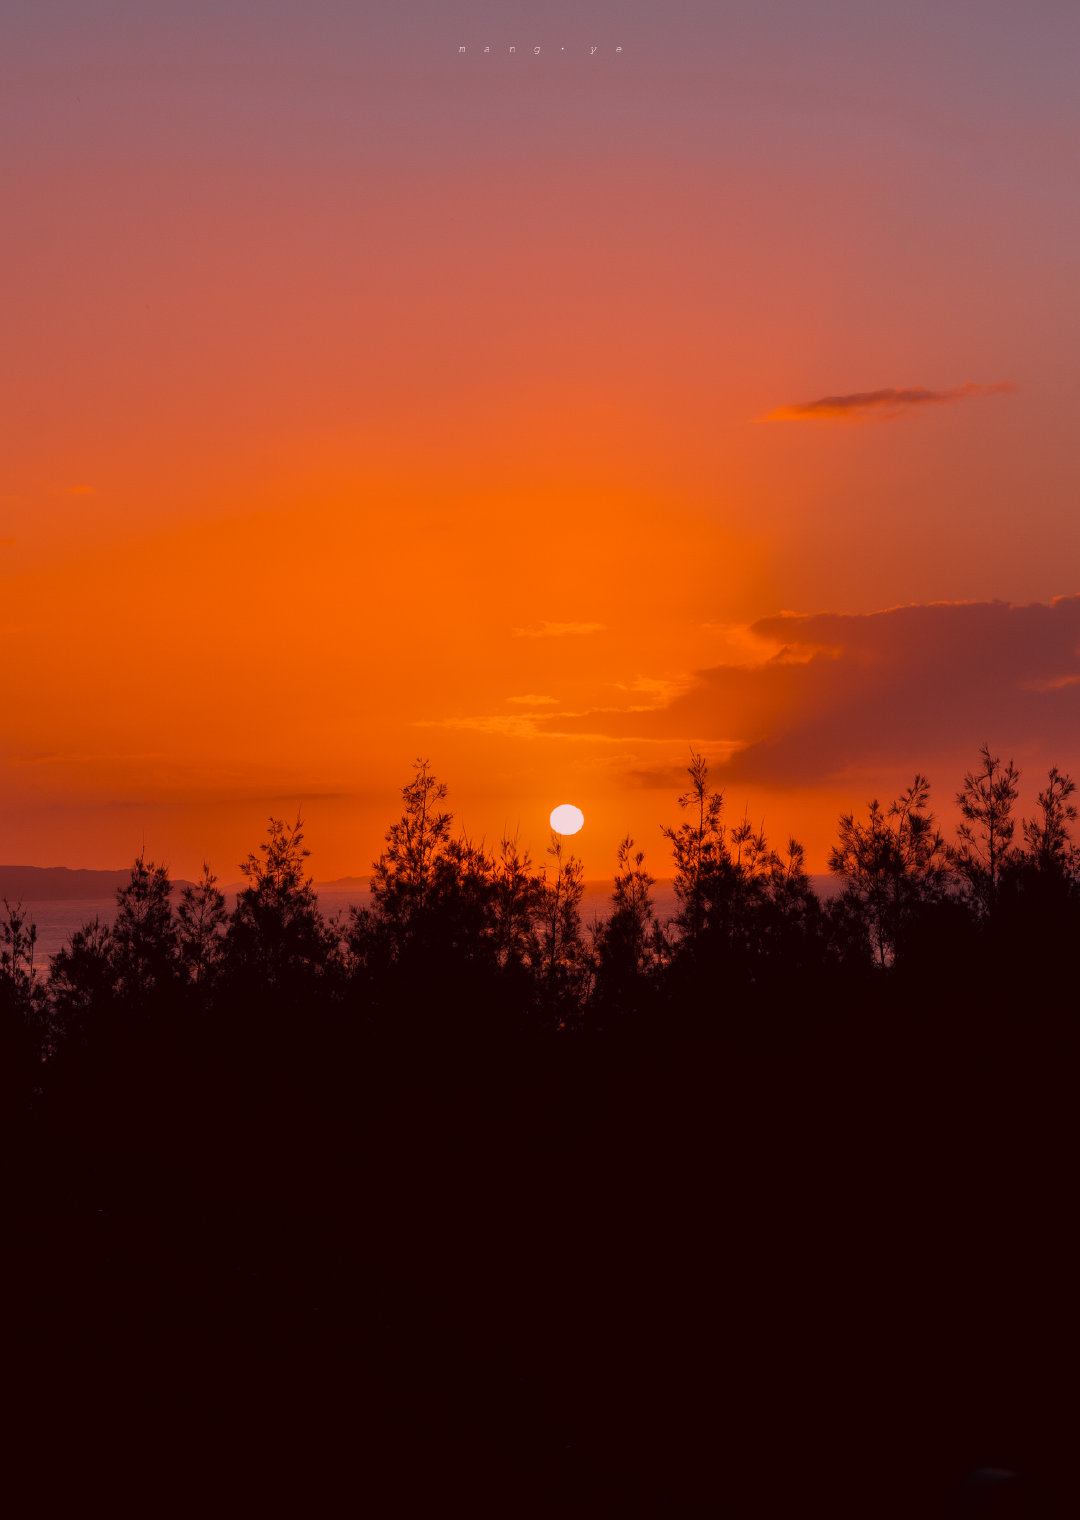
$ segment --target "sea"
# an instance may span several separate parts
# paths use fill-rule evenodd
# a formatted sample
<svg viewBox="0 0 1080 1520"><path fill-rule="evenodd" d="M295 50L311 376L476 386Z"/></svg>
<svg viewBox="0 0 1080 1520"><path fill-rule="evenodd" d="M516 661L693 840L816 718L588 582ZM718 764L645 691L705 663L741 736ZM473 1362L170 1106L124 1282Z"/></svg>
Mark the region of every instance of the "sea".
<svg viewBox="0 0 1080 1520"><path fill-rule="evenodd" d="M22 908L37 927L36 962L44 968L61 948L67 945L73 933L95 919L111 924L116 910L115 896L100 898L83 898L71 900L22 900ZM344 923L348 920L350 907L367 905L368 893L365 887L353 888L348 891L316 884L319 906L329 920L339 916ZM581 912L583 926L587 929L594 920L605 917L609 909L612 885L609 881L586 882ZM677 907L672 881L657 882L653 890L654 911L661 923L673 916ZM227 906L231 909L235 900L235 893L226 891Z"/></svg>
<svg viewBox="0 0 1080 1520"><path fill-rule="evenodd" d="M65 946L74 932L95 919L111 924L116 910L115 895L104 898L84 898L75 900L23 901L22 906L37 928L36 963L44 969L58 950ZM319 905L325 917L348 921L350 907L367 905L369 895L366 886L353 887L348 890L316 884ZM605 918L610 909L612 882L599 880L586 882L581 908L582 925L587 931L594 922ZM672 879L656 881L652 891L655 918L663 925L675 916L678 907ZM820 898L827 898L836 891L835 878L815 876L810 879ZM235 901L235 891L226 891L227 906L231 909Z"/></svg>

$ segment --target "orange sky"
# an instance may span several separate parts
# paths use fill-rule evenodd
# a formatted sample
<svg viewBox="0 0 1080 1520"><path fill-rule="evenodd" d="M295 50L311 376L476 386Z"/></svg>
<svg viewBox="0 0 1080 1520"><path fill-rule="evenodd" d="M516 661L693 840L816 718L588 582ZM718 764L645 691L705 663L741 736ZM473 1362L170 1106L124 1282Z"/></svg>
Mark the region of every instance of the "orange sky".
<svg viewBox="0 0 1080 1520"><path fill-rule="evenodd" d="M121 866L141 847L189 876L205 856L229 880L272 814L305 813L317 877L368 871L417 754L429 757L468 833L493 840L507 827L542 857L550 806L571 799L587 813L577 847L590 876L605 876L628 829L666 874L659 823L672 821L691 744L709 755L734 819L746 805L777 839L794 830L822 870L838 812L900 791L916 766L929 774L942 811L985 738L1036 781L1049 763L1080 769L1077 644L1077 107L1069 69L1080 24L1067 8L915 4L886 19L849 4L731 6L445 6L418 0L366 17L334 2L264 8L232 0L132 14L110 3L91 28L75 4L15 9L1 71L9 134L0 187L17 215L0 251L6 294L0 552L7 659L2 860L46 865ZM499 50L535 37L540 57Z"/></svg>

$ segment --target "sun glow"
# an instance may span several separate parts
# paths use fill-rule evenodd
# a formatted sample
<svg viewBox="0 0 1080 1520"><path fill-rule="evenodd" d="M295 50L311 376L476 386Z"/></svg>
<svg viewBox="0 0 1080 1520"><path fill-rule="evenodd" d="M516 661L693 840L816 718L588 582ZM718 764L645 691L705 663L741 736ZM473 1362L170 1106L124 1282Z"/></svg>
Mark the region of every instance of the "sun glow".
<svg viewBox="0 0 1080 1520"><path fill-rule="evenodd" d="M563 835L570 835L575 834L582 828L584 821L584 814L580 809L571 804L562 804L553 809L550 815L550 823L553 830L557 833Z"/></svg>

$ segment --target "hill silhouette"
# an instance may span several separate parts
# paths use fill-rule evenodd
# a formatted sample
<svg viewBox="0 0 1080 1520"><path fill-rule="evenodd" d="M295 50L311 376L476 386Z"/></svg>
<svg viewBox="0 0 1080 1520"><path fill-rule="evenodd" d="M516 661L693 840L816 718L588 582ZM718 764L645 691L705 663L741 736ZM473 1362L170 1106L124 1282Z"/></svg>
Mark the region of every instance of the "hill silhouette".
<svg viewBox="0 0 1080 1520"><path fill-rule="evenodd" d="M111 896L129 882L130 868L120 870L43 867L20 865L0 865L0 899L35 901L65 901L98 900ZM173 881L172 886L177 890L192 884L181 878Z"/></svg>

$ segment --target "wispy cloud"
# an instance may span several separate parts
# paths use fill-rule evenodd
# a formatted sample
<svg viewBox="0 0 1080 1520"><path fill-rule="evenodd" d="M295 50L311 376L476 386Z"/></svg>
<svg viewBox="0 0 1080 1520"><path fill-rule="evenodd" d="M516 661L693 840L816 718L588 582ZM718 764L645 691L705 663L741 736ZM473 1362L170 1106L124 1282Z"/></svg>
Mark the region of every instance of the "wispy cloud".
<svg viewBox="0 0 1080 1520"><path fill-rule="evenodd" d="M415 720L411 726L426 728L444 728L458 730L467 730L516 738L535 739L538 735L536 719L527 715L509 715L504 714Z"/></svg>
<svg viewBox="0 0 1080 1520"><path fill-rule="evenodd" d="M414 720L412 726L424 728L440 728L471 731L511 738L533 741L537 739L565 739L613 742L614 736L603 731L602 726L592 725L581 726L584 720L594 718L594 713L573 713L558 714L542 713L514 715L500 714ZM648 736L641 736L643 742L648 742ZM651 708L640 711L655 711Z"/></svg>
<svg viewBox="0 0 1080 1520"><path fill-rule="evenodd" d="M982 385L971 382L949 389L936 391L920 387L906 388L887 388L874 391L825 396L805 403L785 405L767 414L764 420L869 420L884 421L897 417L914 408L1013 392L1017 387L1011 382L1004 381L988 385Z"/></svg>
<svg viewBox="0 0 1080 1520"><path fill-rule="evenodd" d="M589 634L603 630L606 625L596 622L564 622L542 621L528 626L513 629L515 637L535 638L556 637Z"/></svg>
<svg viewBox="0 0 1080 1520"><path fill-rule="evenodd" d="M639 677L633 681L615 683L617 691L641 694L649 699L648 702L620 710L642 711L667 704L683 691L691 684L691 677L684 677L667 679L647 677Z"/></svg>
<svg viewBox="0 0 1080 1520"><path fill-rule="evenodd" d="M506 698L507 702L526 706L557 705L557 699L549 695L528 694L524 695L510 696Z"/></svg>

